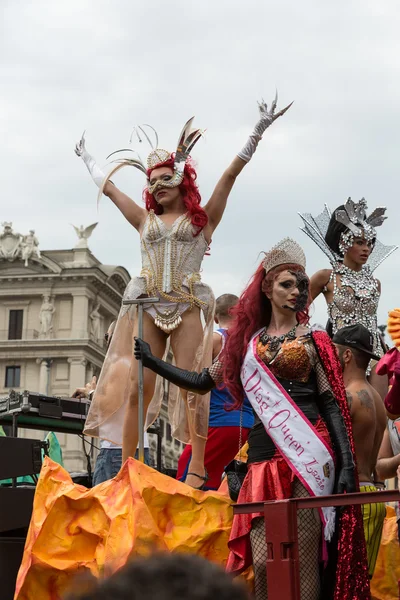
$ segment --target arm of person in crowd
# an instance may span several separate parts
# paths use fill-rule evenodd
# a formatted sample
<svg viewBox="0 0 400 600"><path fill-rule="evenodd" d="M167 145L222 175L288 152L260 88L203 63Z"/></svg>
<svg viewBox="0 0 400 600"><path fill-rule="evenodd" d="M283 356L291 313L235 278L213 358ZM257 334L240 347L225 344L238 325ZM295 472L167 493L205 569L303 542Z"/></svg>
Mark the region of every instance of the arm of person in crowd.
<svg viewBox="0 0 400 600"><path fill-rule="evenodd" d="M392 385L390 389L385 398L384 402L387 413L390 419L395 420L400 416L400 352L399 357L396 363L393 374Z"/></svg>
<svg viewBox="0 0 400 600"><path fill-rule="evenodd" d="M227 200L238 175L239 175L245 166L251 159L256 150L258 144L267 128L277 119L283 115L290 107L292 103L287 106L283 109L275 114L277 103L277 94L269 109L263 100L259 105L260 117L242 150L237 155L219 180L210 199L204 209L208 216L211 233L215 230L221 220L227 204Z"/></svg>
<svg viewBox="0 0 400 600"><path fill-rule="evenodd" d="M396 472L400 464L400 454L394 455L390 441L389 430L386 428L378 456L376 468L378 479L382 481L396 477Z"/></svg>
<svg viewBox="0 0 400 600"><path fill-rule="evenodd" d="M110 198L131 225L140 231L147 214L146 210L138 205L128 196L119 190L112 182L108 180L103 184L106 176L97 164L95 160L86 149L85 144L85 132L75 148L75 152L84 162L94 182L99 189L102 189L103 193Z"/></svg>
<svg viewBox="0 0 400 600"><path fill-rule="evenodd" d="M136 359L142 361L143 366L150 369L157 374L161 376L182 389L195 392L201 394L205 394L215 387L216 383L210 373L210 369L205 368L199 373L186 370L179 368L156 357L152 353L149 344L141 339L135 337L135 343L134 354ZM215 370L214 364L213 369Z"/></svg>
<svg viewBox="0 0 400 600"><path fill-rule="evenodd" d="M97 380L96 376L93 376L92 381L87 383L85 387L83 388L77 388L72 395L73 398L86 398L91 399L94 392L96 388Z"/></svg>

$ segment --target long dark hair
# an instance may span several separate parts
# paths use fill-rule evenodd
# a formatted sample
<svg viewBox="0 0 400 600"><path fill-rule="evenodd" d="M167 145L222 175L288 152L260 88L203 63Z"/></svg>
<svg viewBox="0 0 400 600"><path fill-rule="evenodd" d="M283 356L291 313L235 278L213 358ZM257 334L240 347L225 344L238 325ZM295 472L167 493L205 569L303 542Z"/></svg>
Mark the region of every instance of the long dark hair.
<svg viewBox="0 0 400 600"><path fill-rule="evenodd" d="M325 237L325 240L331 250L341 257L343 254L339 247L339 245L341 234L347 232L348 228L343 224L336 220L336 212L339 210L345 210L344 205L339 205L333 212L329 224Z"/></svg>

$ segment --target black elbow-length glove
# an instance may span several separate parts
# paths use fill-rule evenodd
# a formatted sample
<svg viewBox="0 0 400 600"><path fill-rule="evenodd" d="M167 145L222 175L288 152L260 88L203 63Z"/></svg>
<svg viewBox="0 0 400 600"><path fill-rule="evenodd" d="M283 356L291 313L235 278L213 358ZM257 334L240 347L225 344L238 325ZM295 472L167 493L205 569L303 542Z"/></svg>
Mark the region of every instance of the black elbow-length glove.
<svg viewBox="0 0 400 600"><path fill-rule="evenodd" d="M210 374L208 369L203 369L201 373L186 370L179 368L156 357L152 353L149 344L141 339L135 338L134 356L137 360L141 360L144 367L148 368L177 386L182 389L199 393L204 395L216 386Z"/></svg>
<svg viewBox="0 0 400 600"><path fill-rule="evenodd" d="M344 493L342 492L353 493L359 491L356 487L355 469L355 465L349 439L342 414L334 396L331 391L327 391L320 395L320 412L325 421L334 446L335 452L339 463L336 479L335 489L336 493Z"/></svg>

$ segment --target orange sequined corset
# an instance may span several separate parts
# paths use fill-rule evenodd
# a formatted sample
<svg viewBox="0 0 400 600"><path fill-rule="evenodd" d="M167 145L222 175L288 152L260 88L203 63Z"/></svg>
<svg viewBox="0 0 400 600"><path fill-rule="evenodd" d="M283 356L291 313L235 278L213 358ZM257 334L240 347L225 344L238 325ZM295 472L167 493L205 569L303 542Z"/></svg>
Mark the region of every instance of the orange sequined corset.
<svg viewBox="0 0 400 600"><path fill-rule="evenodd" d="M264 361L286 391L297 405L301 412L309 419L312 424L316 423L320 417L318 405L318 389L315 370L308 352L312 347L311 334L306 334L294 340L283 343L277 354L268 352L267 347L259 341L257 345L258 356ZM257 416L254 426L249 435L248 464L260 462L272 459L276 452L276 448L272 440L267 433L263 424ZM315 354L310 350L310 356Z"/></svg>
<svg viewBox="0 0 400 600"><path fill-rule="evenodd" d="M310 342L310 335L305 335L290 341L284 342L276 355L268 353L266 346L259 341L257 345L257 351L258 355L268 366L274 375L279 379L292 380L305 383L309 380L312 369L312 365L305 344Z"/></svg>

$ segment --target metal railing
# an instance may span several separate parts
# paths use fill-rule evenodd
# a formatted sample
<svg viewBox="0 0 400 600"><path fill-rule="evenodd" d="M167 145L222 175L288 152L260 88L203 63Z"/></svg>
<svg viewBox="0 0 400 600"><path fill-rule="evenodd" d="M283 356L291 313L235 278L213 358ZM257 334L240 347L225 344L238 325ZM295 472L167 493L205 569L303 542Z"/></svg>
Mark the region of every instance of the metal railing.
<svg viewBox="0 0 400 600"><path fill-rule="evenodd" d="M234 514L264 513L265 535L268 548L266 570L268 585L268 600L300 600L299 560L298 543L297 510L302 509L311 509L334 506L342 506L393 502L400 501L400 493L396 490L386 490L388 491L366 492L315 497L294 498L286 500L238 504L233 507Z"/></svg>

